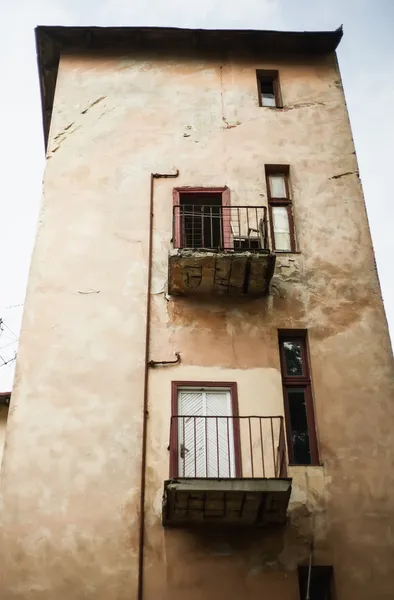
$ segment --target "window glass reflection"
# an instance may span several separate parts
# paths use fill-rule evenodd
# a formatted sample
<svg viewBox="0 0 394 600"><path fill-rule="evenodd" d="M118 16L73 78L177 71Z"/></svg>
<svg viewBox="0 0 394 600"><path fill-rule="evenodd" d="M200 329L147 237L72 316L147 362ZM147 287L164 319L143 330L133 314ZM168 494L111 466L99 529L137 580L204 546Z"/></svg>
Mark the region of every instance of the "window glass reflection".
<svg viewBox="0 0 394 600"><path fill-rule="evenodd" d="M303 376L303 362L302 357L301 342L295 341L284 341L283 344L285 360L286 376Z"/></svg>
<svg viewBox="0 0 394 600"><path fill-rule="evenodd" d="M291 435L291 440L293 448L293 464L311 464L311 456L306 409L306 402L304 390L301 388L299 389L296 388L292 389L288 389L288 401L290 417Z"/></svg>

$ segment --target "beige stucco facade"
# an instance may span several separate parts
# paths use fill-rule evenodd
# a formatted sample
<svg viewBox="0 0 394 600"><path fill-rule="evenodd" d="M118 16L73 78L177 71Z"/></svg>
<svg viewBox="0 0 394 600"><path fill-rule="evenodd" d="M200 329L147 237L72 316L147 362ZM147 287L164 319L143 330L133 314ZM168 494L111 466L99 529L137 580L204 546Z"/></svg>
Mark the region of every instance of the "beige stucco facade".
<svg viewBox="0 0 394 600"><path fill-rule="evenodd" d="M299 56L224 53L132 51L105 53L65 51L61 54L48 147L42 208L30 275L2 471L2 599L137 599L148 253L150 174L179 170L178 178L155 180L154 203L150 360L170 360L179 351L181 364L149 370L143 599L276 598L286 600L298 599L297 566L307 563L312 539L315 564L333 565L337 599L388 600L394 592L394 551L393 522L394 463L392 357L350 127L335 54ZM168 441L171 411L171 380L238 382L239 414L280 415L284 414L277 329L307 329L321 466L289 468L293 483L287 526L276 530L198 531L163 529L161 521L162 484L169 475ZM270 292L266 298L177 298L167 295L168 254L172 247L172 189L176 186L229 186L232 204L267 205L264 164L289 165L298 253L278 255ZM285 108L278 110L258 107L255 69L278 69Z"/></svg>

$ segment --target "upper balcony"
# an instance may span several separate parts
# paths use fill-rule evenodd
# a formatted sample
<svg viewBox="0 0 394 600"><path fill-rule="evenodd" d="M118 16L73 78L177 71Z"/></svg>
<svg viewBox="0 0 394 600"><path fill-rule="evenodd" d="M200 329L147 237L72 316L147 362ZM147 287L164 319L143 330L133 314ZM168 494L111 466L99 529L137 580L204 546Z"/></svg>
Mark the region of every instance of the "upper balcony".
<svg viewBox="0 0 394 600"><path fill-rule="evenodd" d="M279 416L268 417L256 416L209 416L190 415L172 417L170 433L170 479L164 482L163 510L162 517L164 526L212 525L217 524L224 526L242 525L257 526L285 522L291 487L291 480L287 478L287 465L283 418Z"/></svg>
<svg viewBox="0 0 394 600"><path fill-rule="evenodd" d="M275 255L269 251L267 220L267 208L263 206L227 206L220 204L178 204L173 207L173 249L169 256L169 274L168 283L169 293L175 295L217 295L262 296L268 293L275 266Z"/></svg>

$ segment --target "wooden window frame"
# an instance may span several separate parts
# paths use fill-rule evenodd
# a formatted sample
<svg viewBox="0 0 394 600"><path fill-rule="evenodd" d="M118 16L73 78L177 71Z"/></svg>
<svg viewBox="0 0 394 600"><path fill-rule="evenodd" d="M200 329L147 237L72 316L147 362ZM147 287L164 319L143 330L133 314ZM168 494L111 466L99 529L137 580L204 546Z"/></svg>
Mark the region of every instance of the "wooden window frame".
<svg viewBox="0 0 394 600"><path fill-rule="evenodd" d="M279 348L284 404L287 444L288 448L289 466L317 466L321 464L320 462L317 439L314 405L310 372L310 365L307 338L307 332L304 330L279 330ZM303 465L294 461L293 445L291 435L291 429L290 412L288 398L288 391L293 388L301 388L304 390L306 405L306 413L311 462ZM304 375L300 376L291 376L287 375L284 348L284 341L294 341L301 342L302 363L304 367Z"/></svg>
<svg viewBox="0 0 394 600"><path fill-rule="evenodd" d="M267 70L257 69L256 72L258 95L259 106L263 108L279 109L283 108L283 104L280 85L279 78L279 70ZM264 106L263 101L261 86L262 80L264 78L271 80L273 84L273 88L275 100L275 106Z"/></svg>
<svg viewBox="0 0 394 600"><path fill-rule="evenodd" d="M238 390L236 382L223 382L191 381L171 381L171 417L178 416L178 394L180 389L185 387L196 388L197 390L213 388L223 388L229 391L230 395L232 410L232 417L239 417L238 402ZM234 458L235 478L242 478L242 463L239 419L235 418L233 422L234 446ZM179 468L178 437L178 428L176 425L171 433L170 456L170 478L175 478L179 476L178 472ZM172 420L171 422L171 430L172 428Z"/></svg>
<svg viewBox="0 0 394 600"><path fill-rule="evenodd" d="M295 230L293 212L293 205L290 188L289 175L289 165L265 165L265 172L267 191L270 229L272 248L275 252L282 253L293 253L297 251L296 244ZM275 244L275 236L273 214L273 207L285 207L288 215L290 240L290 250L286 250L276 249ZM269 177L279 175L285 177L286 198L276 198L271 195L271 187Z"/></svg>
<svg viewBox="0 0 394 600"><path fill-rule="evenodd" d="M221 187L186 187L178 187L173 189L173 207L180 206L180 195L183 194L221 194L222 198L222 207L230 207L230 190L227 186ZM223 242L225 248L229 249L231 244L231 221L230 210L223 212L222 216L223 232ZM179 213L175 220L173 244L174 248L182 248L181 231L181 221ZM172 211L176 211L174 207ZM175 217L175 212L172 213Z"/></svg>

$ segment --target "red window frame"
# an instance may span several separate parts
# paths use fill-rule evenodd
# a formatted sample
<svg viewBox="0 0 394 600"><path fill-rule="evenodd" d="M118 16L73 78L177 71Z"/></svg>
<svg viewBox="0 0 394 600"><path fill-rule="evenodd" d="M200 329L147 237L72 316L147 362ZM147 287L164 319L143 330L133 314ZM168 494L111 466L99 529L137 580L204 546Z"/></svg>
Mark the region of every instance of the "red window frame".
<svg viewBox="0 0 394 600"><path fill-rule="evenodd" d="M289 464L293 466L301 466L300 463L295 463L291 433L290 411L288 399L288 391L294 388L302 388L305 396L307 425L308 429L309 445L311 461L305 465L311 466L320 464L317 439L315 415L310 373L309 356L307 344L307 332L304 330L279 330L279 345L284 403L287 441L289 460ZM288 375L286 371L286 363L284 349L284 341L297 341L301 347L302 363L304 368L304 372L302 376L296 376Z"/></svg>
<svg viewBox="0 0 394 600"><path fill-rule="evenodd" d="M177 381L171 381L171 416L178 416L178 393L180 388L186 387L190 387L198 389L215 388L224 388L229 390L230 394L232 410L232 417L239 417L238 404L238 391L236 382ZM177 423L175 419L171 421L170 463L170 478L174 478L178 477L179 458L178 427L173 425L173 422ZM234 454L235 478L242 477L242 464L240 434L239 419L234 418L233 424L234 440Z"/></svg>
<svg viewBox="0 0 394 600"><path fill-rule="evenodd" d="M289 165L265 165L265 171L267 191L270 227L272 247L275 252L296 252L296 245L295 230L293 214L293 205L291 195L289 180ZM275 236L273 214L273 207L279 207L277 206L285 207L287 212L289 225L290 241L290 250L286 250L276 249L275 242ZM271 195L271 188L269 176L279 175L284 177L285 180L286 198L277 198Z"/></svg>
<svg viewBox="0 0 394 600"><path fill-rule="evenodd" d="M221 187L187 187L178 187L173 189L173 207L180 205L180 194L191 194L189 195L205 193L206 194L221 194L222 198L222 207L230 207L230 190L227 186ZM223 227L223 242L225 248L230 248L231 242L231 225L230 210L223 211L222 219ZM182 248L181 231L181 223L180 212L176 215L174 211L175 218L173 244L175 248Z"/></svg>

